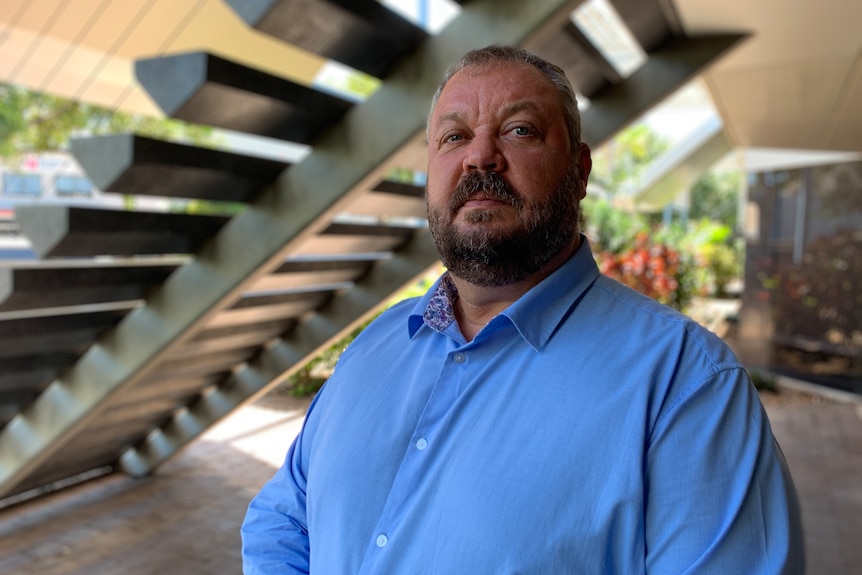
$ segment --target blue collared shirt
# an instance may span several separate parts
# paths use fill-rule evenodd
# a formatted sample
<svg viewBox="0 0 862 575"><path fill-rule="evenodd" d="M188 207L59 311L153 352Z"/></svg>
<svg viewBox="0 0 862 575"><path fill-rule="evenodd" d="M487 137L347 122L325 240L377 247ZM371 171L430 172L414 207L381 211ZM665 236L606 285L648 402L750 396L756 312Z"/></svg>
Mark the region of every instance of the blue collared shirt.
<svg viewBox="0 0 862 575"><path fill-rule="evenodd" d="M599 274L587 241L570 260L490 322L468 343L461 334L450 310L454 286L442 278L424 297L396 304L364 331L344 353L333 375L316 398L283 466L252 501L242 529L244 570L247 575L270 573L433 575L608 573L776 574L802 572L802 545L795 497L787 470L757 395L740 364L720 339L687 318Z"/></svg>

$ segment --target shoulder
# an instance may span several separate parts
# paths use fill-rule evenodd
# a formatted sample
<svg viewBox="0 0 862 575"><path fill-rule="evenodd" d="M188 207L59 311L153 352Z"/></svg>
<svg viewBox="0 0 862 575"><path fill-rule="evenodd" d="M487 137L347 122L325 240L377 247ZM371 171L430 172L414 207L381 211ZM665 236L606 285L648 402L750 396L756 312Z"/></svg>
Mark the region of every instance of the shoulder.
<svg viewBox="0 0 862 575"><path fill-rule="evenodd" d="M754 391L745 368L725 341L691 318L605 276L600 276L583 303L596 312L587 314L594 338L603 340L605 344L594 348L599 361L618 366L618 380L633 383L629 389L639 390L649 395L650 418L654 425L673 420L685 405L685 412L720 411L751 402L739 398L751 398ZM603 366L599 369L613 369Z"/></svg>
<svg viewBox="0 0 862 575"><path fill-rule="evenodd" d="M607 336L625 346L630 344L644 352L657 356L674 353L695 363L704 371L715 373L729 367L741 367L735 356L727 344L715 334L688 316L601 274L587 295L584 303L591 312L589 316L594 324L607 323Z"/></svg>
<svg viewBox="0 0 862 575"><path fill-rule="evenodd" d="M592 295L597 297L606 298L609 305L617 307L620 312L624 312L649 315L668 322L686 322L689 318L680 312L607 276L600 274L593 285Z"/></svg>

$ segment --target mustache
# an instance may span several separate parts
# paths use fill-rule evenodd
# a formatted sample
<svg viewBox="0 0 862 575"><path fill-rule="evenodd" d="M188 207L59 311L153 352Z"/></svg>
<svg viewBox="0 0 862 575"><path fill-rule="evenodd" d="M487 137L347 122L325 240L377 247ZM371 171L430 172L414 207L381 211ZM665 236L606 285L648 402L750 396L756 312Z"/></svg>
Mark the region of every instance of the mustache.
<svg viewBox="0 0 862 575"><path fill-rule="evenodd" d="M471 198L477 194L481 193L489 198L507 203L517 208L522 207L523 201L520 196L504 178L495 172L470 172L458 183L450 203L450 207L453 213Z"/></svg>

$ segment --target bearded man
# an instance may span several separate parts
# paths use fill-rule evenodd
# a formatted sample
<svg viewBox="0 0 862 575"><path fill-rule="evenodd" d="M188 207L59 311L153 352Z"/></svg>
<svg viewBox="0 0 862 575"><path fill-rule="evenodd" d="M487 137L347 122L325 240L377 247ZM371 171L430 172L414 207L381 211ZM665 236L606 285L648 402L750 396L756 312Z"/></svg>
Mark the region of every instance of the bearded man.
<svg viewBox="0 0 862 575"><path fill-rule="evenodd" d="M242 530L244 573L380 574L395 575L622 573L772 574L802 572L802 546L798 510L790 477L757 395L742 366L720 339L684 316L601 275L577 222L591 167L590 150L581 140L576 96L561 69L521 49L492 47L469 53L448 72L434 98L428 124L427 220L447 270L425 296L399 303L382 314L348 347L329 381L315 399L282 467L251 503Z"/></svg>

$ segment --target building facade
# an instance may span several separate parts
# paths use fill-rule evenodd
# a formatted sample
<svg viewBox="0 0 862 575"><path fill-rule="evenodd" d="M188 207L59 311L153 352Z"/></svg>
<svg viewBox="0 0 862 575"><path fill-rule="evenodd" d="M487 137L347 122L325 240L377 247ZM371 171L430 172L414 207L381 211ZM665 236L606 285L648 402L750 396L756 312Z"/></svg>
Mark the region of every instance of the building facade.
<svg viewBox="0 0 862 575"><path fill-rule="evenodd" d="M749 226L743 302L739 328L739 353L748 364L768 367L775 371L862 393L862 161L798 169L754 173L749 176Z"/></svg>

